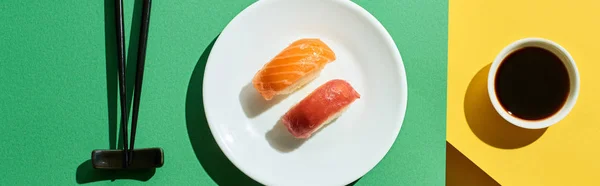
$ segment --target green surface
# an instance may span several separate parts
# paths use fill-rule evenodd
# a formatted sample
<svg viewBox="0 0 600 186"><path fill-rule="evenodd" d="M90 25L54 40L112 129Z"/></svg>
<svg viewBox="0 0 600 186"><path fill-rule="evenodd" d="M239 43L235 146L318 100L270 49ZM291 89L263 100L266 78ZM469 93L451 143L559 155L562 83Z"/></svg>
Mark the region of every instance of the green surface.
<svg viewBox="0 0 600 186"><path fill-rule="evenodd" d="M89 160L92 149L116 148L119 114L118 107L112 0L3 0L0 4L0 123L0 153L0 185L71 185L88 183L95 184L216 185L252 185L252 180L246 177L225 158L211 136L204 119L201 98L201 84L205 61L210 49L209 45L232 18L254 1L248 0L205 0L153 1L143 95L141 105L136 147L163 147L166 156L164 167L151 171L129 173L117 172L100 172L92 169ZM355 185L444 185L445 171L445 118L447 58L447 0L418 1L404 0L359 0L359 4L376 16L388 30L398 44L407 70L409 90L409 103L404 125L394 146L378 166L358 181ZM127 46L133 46L127 54L135 54L137 34L130 38L131 27L137 32L139 17L132 17L135 8L138 14L141 3L125 0L125 21ZM128 65L128 80L134 80L133 65Z"/></svg>

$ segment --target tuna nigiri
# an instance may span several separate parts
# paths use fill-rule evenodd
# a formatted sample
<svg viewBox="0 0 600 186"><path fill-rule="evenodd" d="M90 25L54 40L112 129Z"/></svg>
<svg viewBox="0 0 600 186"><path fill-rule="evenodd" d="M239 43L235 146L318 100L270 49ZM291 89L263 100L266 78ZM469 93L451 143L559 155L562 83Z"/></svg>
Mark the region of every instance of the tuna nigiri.
<svg viewBox="0 0 600 186"><path fill-rule="evenodd" d="M360 94L347 82L343 80L335 79L327 82L319 87L293 107L281 118L288 131L296 138L308 138L316 131L336 118L340 116L351 103L360 98Z"/></svg>
<svg viewBox="0 0 600 186"><path fill-rule="evenodd" d="M254 87L262 96L266 100L271 100L274 96L291 93L316 78L325 66L336 59L336 55L321 39L308 38L297 40L284 49L260 69L255 75L252 81Z"/></svg>

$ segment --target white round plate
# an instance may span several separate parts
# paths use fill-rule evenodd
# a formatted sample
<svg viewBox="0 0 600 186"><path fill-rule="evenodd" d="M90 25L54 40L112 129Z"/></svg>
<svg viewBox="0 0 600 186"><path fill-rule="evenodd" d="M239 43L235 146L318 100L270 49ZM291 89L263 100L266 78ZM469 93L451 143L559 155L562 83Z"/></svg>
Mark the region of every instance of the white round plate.
<svg viewBox="0 0 600 186"><path fill-rule="evenodd" d="M386 154L394 142L401 128L407 104L407 84L403 62L394 41L381 24L368 12L349 0L259 0L238 14L226 27L217 39L209 56L203 81L203 98L206 115L211 131L221 149L233 164L248 176L265 185L344 185L354 181L370 171ZM251 80L256 72L282 50L294 41L301 38L320 38L336 52L337 59L324 68L320 76L303 88L287 96L278 96L270 101L265 101L251 85ZM323 128L307 140L295 140L278 120L294 105L322 84L334 78L345 79L361 94L361 98L353 103L338 119Z"/></svg>

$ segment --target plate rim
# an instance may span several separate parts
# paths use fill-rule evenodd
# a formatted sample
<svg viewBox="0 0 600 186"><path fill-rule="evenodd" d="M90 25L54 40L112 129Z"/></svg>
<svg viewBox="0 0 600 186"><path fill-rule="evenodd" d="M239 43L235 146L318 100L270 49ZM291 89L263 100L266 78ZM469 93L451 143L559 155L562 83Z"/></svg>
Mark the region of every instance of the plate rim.
<svg viewBox="0 0 600 186"><path fill-rule="evenodd" d="M378 165L390 151L398 137L405 119L406 112L408 107L408 79L403 60L399 50L392 36L377 18L361 6L350 0L328 0L339 3L367 20L379 33L383 37L385 41L386 48L392 49L392 57L397 66L399 82L400 88L400 92L404 95L399 98L400 103L404 104L395 105L400 110L396 117L393 139L389 144L384 146L385 153L375 156L378 160L365 171L359 177L344 181L343 184L346 185L365 175ZM206 104L208 100L206 95L207 81L207 74L213 67L215 63L214 60L213 50L222 44L220 41L223 35L228 35L230 27L247 12L257 9L261 6L276 0L258 0L239 12L230 20L217 37L211 50L208 56L203 75L202 90L202 96L204 112L208 126L214 139L222 152L232 164L244 174L259 183L266 185L274 184L264 178L255 175L237 162L231 152L225 148L221 133L216 128L214 119L212 117Z"/></svg>

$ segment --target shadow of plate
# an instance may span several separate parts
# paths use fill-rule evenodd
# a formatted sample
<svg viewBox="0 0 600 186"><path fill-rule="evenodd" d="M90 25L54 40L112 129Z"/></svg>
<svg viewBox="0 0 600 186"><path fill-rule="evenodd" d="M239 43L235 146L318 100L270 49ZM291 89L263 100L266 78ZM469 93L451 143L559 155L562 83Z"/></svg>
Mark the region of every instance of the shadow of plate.
<svg viewBox="0 0 600 186"><path fill-rule="evenodd" d="M261 185L246 175L231 163L221 150L215 140L209 128L207 120L205 115L202 97L203 77L209 54L218 36L216 36L203 52L194 69L190 78L186 95L185 112L187 131L191 145L198 160L203 168L216 184L226 186L235 186L242 185L246 186Z"/></svg>

